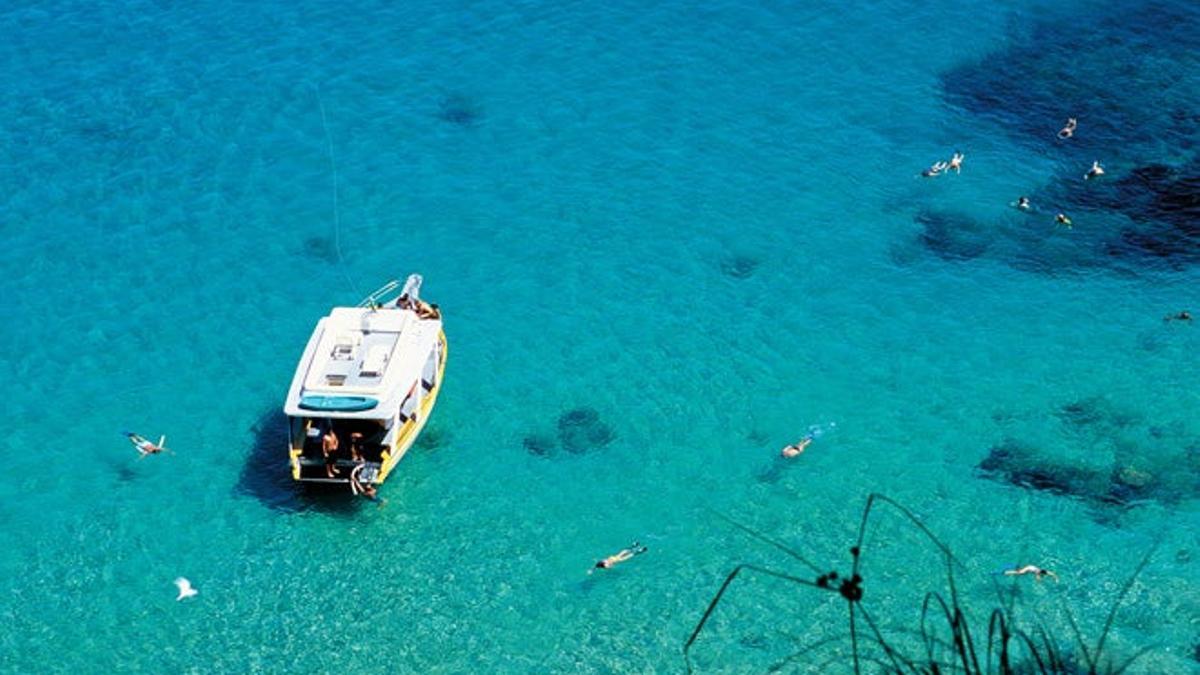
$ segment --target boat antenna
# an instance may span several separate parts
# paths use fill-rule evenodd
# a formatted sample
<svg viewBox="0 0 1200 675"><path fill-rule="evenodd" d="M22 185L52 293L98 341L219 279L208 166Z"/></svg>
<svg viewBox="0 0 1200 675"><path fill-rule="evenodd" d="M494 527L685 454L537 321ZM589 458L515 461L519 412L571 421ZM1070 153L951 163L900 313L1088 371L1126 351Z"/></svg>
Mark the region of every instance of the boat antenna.
<svg viewBox="0 0 1200 675"><path fill-rule="evenodd" d="M314 84L317 99L320 111L322 124L326 141L328 156L332 172L333 188L334 234L334 247L342 274L355 296L361 296L358 286L350 276L340 246L340 229L339 176L330 131L328 126L326 112L318 85Z"/></svg>

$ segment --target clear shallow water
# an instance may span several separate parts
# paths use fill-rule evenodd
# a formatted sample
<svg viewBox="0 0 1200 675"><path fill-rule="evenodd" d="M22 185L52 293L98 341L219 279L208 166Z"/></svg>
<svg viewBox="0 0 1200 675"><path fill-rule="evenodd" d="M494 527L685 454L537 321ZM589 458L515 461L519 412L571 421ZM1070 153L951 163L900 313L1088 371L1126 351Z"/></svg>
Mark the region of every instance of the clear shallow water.
<svg viewBox="0 0 1200 675"><path fill-rule="evenodd" d="M980 615L994 602L989 574L1004 563L1034 561L1060 571L1061 585L1020 585L1022 606L1061 628L1064 602L1092 636L1141 552L1162 541L1109 642L1116 655L1160 643L1140 669L1185 670L1197 635L1196 326L1161 323L1164 313L1197 306L1196 267L1108 256L1104 246L1129 218L1100 209L1078 212L1071 233L1005 207L1022 192L1049 210L1060 186L1092 159L1024 140L1004 118L973 114L945 98L945 72L1022 46L1047 7L882 3L866 7L563 5L406 6L63 4L0 13L5 96L0 134L3 321L7 480L0 485L5 670L675 670L681 646L724 574L738 561L794 569L794 563L713 515L728 514L843 570L865 495L879 490L907 504L964 559L963 590ZM426 445L407 456L382 509L294 493L284 478L278 409L312 323L329 308L414 269L446 311L452 361ZM740 585L695 652L707 670L762 669L809 639L845 634L844 609L767 581ZM1040 458L1105 474L1130 467L1155 477L1156 495L1129 511L982 478L975 466L1007 438L1037 448ZM864 573L871 610L891 625L912 622L918 594L937 584L933 557L898 520L883 518L868 541ZM593 408L616 438L587 453L530 454L527 437L556 438L558 417L575 408ZM1141 162L1193 163L1194 125L1121 150L1110 162L1115 180ZM651 553L604 576L585 577L590 562L638 538ZM781 466L773 455L811 424L838 423L797 462ZM177 453L138 462L119 431L168 435ZM916 172L957 148L968 154L963 174L922 182ZM336 229L322 103L338 170L340 227ZM194 602L174 604L171 580L184 574L201 590ZM1188 56L1163 63L1194 75ZM921 226L953 211L950 228Z"/></svg>

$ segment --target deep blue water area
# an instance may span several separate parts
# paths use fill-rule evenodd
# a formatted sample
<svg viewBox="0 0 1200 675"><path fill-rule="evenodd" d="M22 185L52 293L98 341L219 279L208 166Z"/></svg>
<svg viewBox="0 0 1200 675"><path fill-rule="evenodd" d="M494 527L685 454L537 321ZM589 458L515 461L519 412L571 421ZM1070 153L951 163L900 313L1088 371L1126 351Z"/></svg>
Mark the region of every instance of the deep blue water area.
<svg viewBox="0 0 1200 675"><path fill-rule="evenodd" d="M997 599L996 569L1031 562L1057 571L1060 581L1002 583L1019 622L1045 624L1078 659L1065 607L1093 640L1142 554L1155 551L1119 609L1104 650L1118 661L1149 647L1132 672L1185 672L1196 667L1200 539L1200 324L1165 317L1200 309L1199 8L1192 2L849 3L507 3L58 2L0 7L0 284L5 480L0 483L0 670L7 672L678 672L684 642L728 571L743 561L804 576L804 566L733 523L782 541L819 565L844 571L868 494L883 493L905 505L955 552L959 593L981 630ZM424 297L442 306L451 356L431 423L382 490L385 507L297 489L287 474L283 396L317 318L410 271L425 275ZM818 640L825 645L784 668L850 670L845 603L774 580L738 580L691 652L699 672L762 672ZM913 626L925 592L945 587L941 558L912 525L885 508L862 543L863 604L887 627ZM121 431L167 436L173 452L139 460ZM588 576L592 564L637 539L650 550L617 568ZM802 456L785 462L778 451L812 429L822 432ZM962 171L925 179L920 171L960 151ZM175 577L189 577L200 595L176 603ZM1055 137L1068 116L1080 122L1074 139ZM1107 175L1083 180L1096 159Z"/></svg>

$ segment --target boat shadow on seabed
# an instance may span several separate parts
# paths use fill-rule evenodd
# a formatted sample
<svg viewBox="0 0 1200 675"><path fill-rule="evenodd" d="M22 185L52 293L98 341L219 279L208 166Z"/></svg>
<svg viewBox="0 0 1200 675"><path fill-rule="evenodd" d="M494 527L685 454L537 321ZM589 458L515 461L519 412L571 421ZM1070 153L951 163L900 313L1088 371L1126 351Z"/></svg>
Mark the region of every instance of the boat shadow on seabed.
<svg viewBox="0 0 1200 675"><path fill-rule="evenodd" d="M336 516L351 517L358 513L363 500L356 498L346 486L302 485L293 480L287 463L288 433L288 419L279 408L273 407L262 413L251 428L252 443L234 489L235 494L252 496L270 509L285 513L296 513L313 509Z"/></svg>

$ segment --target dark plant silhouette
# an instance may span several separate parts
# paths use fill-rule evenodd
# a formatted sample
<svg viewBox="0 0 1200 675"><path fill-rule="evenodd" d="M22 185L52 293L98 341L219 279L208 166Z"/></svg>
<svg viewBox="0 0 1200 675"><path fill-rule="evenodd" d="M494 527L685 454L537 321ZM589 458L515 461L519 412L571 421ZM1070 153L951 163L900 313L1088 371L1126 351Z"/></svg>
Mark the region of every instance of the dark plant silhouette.
<svg viewBox="0 0 1200 675"><path fill-rule="evenodd" d="M986 639L978 643L959 597L954 574L956 569L965 569L953 554L909 509L881 494L871 494L866 501L854 546L850 546L851 570L846 576L834 570L824 571L789 547L725 516L719 516L754 538L776 548L804 566L813 576L797 575L752 564L739 564L727 575L685 643L682 651L688 672L692 672L691 650L729 588L744 571L788 582L839 598L847 604L848 635L817 639L771 667L771 672L826 649L849 644L849 654L839 651L819 665L822 672L838 661L848 659L858 675L866 664L876 665L882 672L928 674L962 672L968 675L994 673L1037 673L1044 674L1105 673L1119 675L1151 648L1146 647L1119 664L1102 659L1104 646L1120 604L1153 553L1153 548L1144 556L1113 602L1098 641L1089 649L1069 609L1062 607L1083 660L1062 650L1042 621L1030 631L1014 622L1012 595L1008 601L993 578L1000 604L988 617ZM884 628L864 603L864 580L860 573L868 525L877 505L886 505L898 511L938 552L944 562L949 598L933 590L924 595L917 628ZM938 634L939 630L949 629L946 638ZM922 648L912 649L913 637ZM900 638L909 638L908 644L900 644Z"/></svg>

